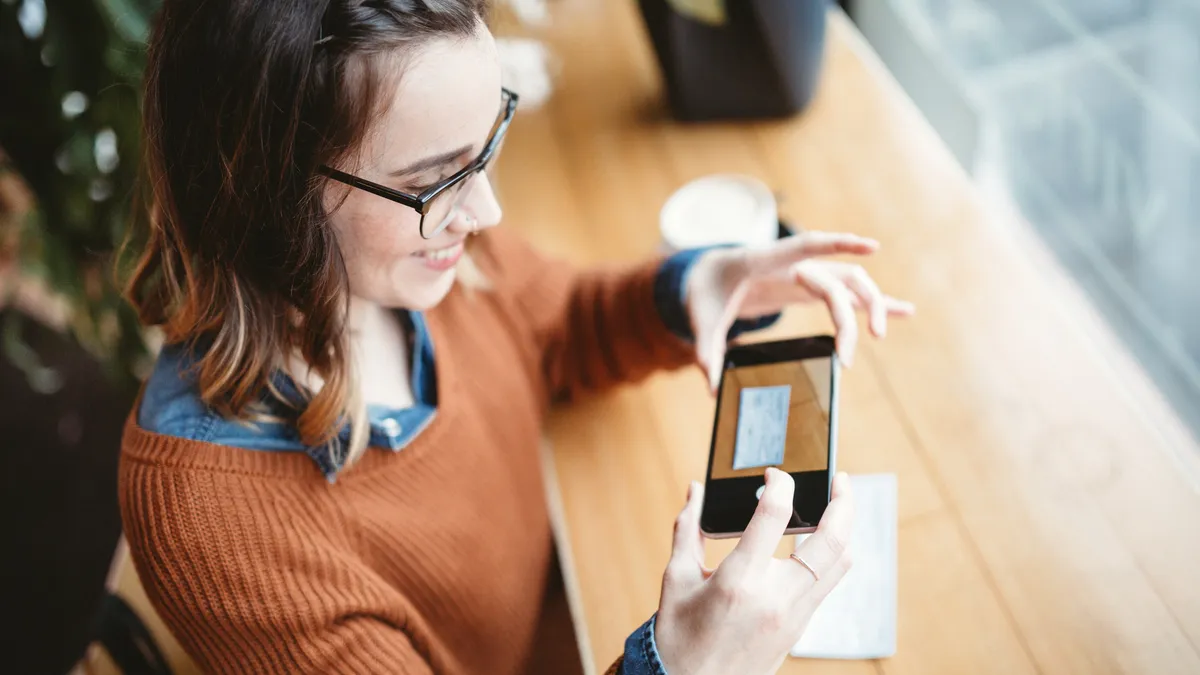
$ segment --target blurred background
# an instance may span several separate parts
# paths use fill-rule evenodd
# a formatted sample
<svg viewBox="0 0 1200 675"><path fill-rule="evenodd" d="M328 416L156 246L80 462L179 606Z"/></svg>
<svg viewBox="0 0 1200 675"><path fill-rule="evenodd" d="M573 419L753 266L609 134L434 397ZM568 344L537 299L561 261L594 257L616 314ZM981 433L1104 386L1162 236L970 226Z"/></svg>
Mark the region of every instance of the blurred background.
<svg viewBox="0 0 1200 675"><path fill-rule="evenodd" d="M746 10L730 6L727 26L717 27L703 14L724 3L681 0L619 0L637 5L641 22L623 39L653 53L661 86L660 104L678 124L736 123L801 116L820 82L827 8L845 12L984 195L1030 224L1194 435L1200 433L1200 161L1200 0L755 0L746 4L770 19L747 24ZM105 588L120 534L114 473L122 425L156 349L157 336L139 329L110 274L136 210L139 82L155 0L0 0L0 411L3 487L0 497L7 542L0 605L14 628L2 631L4 672L57 674L71 671L89 645L103 638L127 662L163 666L144 632ZM558 16L584 15L587 0L499 1L496 33L509 39L506 77L533 109L553 99L556 73L572 64L554 50ZM714 96L714 71L731 86Z"/></svg>
<svg viewBox="0 0 1200 675"><path fill-rule="evenodd" d="M1196 434L1200 431L1200 275L1196 268L1200 252L1200 1L1178 0L854 0L851 13L868 39L962 164L990 194L1008 203L1034 226Z"/></svg>

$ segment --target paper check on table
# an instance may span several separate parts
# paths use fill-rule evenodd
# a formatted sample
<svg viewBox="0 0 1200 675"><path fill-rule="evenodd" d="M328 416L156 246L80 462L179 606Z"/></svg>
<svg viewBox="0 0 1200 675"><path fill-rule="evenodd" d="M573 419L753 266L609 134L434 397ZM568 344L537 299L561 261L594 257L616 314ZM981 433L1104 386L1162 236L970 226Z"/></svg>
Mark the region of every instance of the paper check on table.
<svg viewBox="0 0 1200 675"><path fill-rule="evenodd" d="M855 522L850 544L855 564L814 614L804 634L790 652L792 656L839 659L866 659L893 656L896 650L897 590L897 482L895 474L851 475L851 484L855 500Z"/></svg>

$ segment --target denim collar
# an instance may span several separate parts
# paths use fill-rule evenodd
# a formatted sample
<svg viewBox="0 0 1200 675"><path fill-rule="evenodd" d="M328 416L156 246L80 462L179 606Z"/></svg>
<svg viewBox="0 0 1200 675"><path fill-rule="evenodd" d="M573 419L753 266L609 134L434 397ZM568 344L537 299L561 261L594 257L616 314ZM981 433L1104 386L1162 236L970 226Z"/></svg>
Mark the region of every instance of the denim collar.
<svg viewBox="0 0 1200 675"><path fill-rule="evenodd" d="M164 347L144 391L138 413L138 425L151 432L265 452L300 452L312 459L326 479L332 483L345 464L349 446L350 426L344 421L337 435L323 446L307 446L301 442L295 426L296 409L302 406L305 398L292 378L281 372L272 374L272 384L293 407L286 405L264 391L260 399L268 413L282 421L249 424L224 418L201 401L193 365L207 346L175 344ZM399 315L412 338L410 373L414 404L402 409L368 405L369 446L399 452L413 442L435 418L438 405L438 391L433 343L424 314L413 311L398 311Z"/></svg>

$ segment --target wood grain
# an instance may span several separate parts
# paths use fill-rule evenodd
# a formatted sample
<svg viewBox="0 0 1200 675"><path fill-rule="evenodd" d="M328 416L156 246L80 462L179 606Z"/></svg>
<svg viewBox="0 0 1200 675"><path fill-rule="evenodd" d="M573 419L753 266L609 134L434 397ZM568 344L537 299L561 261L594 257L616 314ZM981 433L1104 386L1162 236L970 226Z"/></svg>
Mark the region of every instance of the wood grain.
<svg viewBox="0 0 1200 675"><path fill-rule="evenodd" d="M880 239L884 250L865 265L886 290L917 302L918 317L891 326L887 342L861 344L857 365L842 378L839 466L853 472L895 471L900 481L899 653L881 662L787 662L784 673L1200 673L1200 585L1193 582L1200 557L1199 448L1128 353L1020 218L984 200L847 20L833 12L822 83L810 110L793 120L755 124L679 125L661 113L661 84L634 2L563 0L552 4L553 27L545 36L563 62L557 93L544 109L518 115L501 158L500 179L508 226L525 231L540 247L582 263L643 258L657 252L657 210L673 190L689 179L713 172L748 172L781 191L781 214L809 228L853 231ZM667 374L555 413L548 430L554 446L552 486L561 505L560 535L569 554L572 607L586 638L588 667L601 670L621 651L624 638L656 609L661 575L669 553L672 524L690 481L704 477L714 404L698 371ZM832 328L820 307L791 310L762 340L828 331ZM707 553L715 565L733 544L717 541Z"/></svg>

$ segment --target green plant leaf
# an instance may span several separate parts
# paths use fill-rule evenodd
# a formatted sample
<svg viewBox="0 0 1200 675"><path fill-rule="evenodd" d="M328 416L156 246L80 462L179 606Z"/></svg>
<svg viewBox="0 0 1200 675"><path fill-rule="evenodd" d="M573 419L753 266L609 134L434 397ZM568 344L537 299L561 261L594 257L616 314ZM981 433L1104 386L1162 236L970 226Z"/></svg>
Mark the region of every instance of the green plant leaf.
<svg viewBox="0 0 1200 675"><path fill-rule="evenodd" d="M17 258L23 274L35 275L72 304L74 338L103 359L106 369L128 383L136 372L145 372L146 350L135 312L123 301L114 275L108 274L116 249L141 205L131 197L140 155L140 82L146 63L145 39L161 0L46 0L48 18L44 34L38 41L24 39L16 19L16 4L0 0L0 69L7 84L5 105L0 106L0 145L6 158L5 169L17 171L35 197L35 207L17 216ZM116 133L119 163L103 176L95 162L95 134L108 127ZM11 359L23 359L27 375L36 379L41 373L6 331L1 350ZM62 114L62 97L78 90L90 100L87 109L69 119ZM100 177L106 183L89 194ZM69 172L60 171L59 163L69 167Z"/></svg>
<svg viewBox="0 0 1200 675"><path fill-rule="evenodd" d="M62 387L62 377L57 371L43 366L37 354L23 339L21 328L22 320L21 315L15 312L6 313L3 329L3 335L0 341L4 354L11 363L24 373L31 389L40 394L52 394Z"/></svg>
<svg viewBox="0 0 1200 675"><path fill-rule="evenodd" d="M146 3L138 2L134 0L98 0L99 6L113 27L125 42L143 43L148 39L149 31L149 19L151 12L147 11Z"/></svg>

